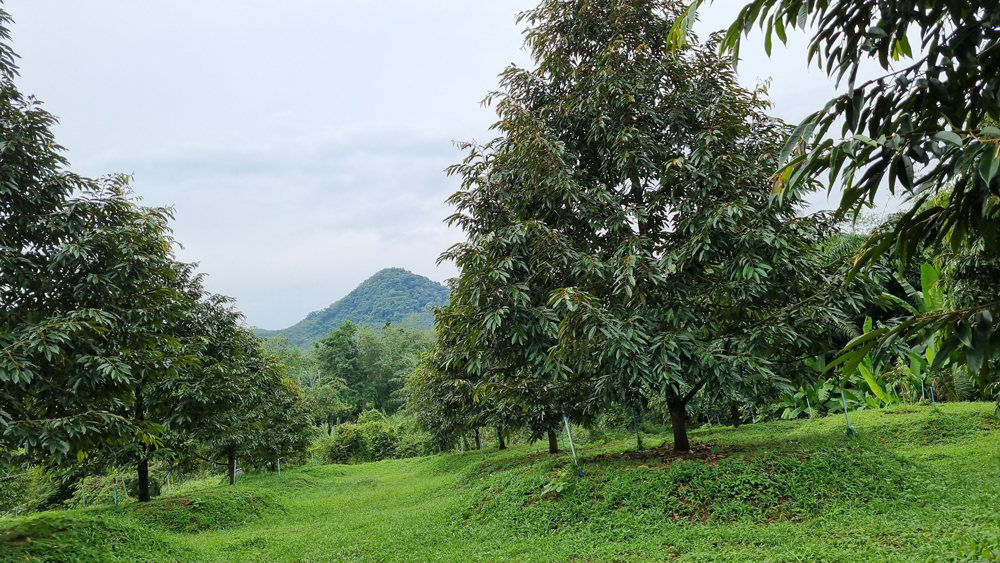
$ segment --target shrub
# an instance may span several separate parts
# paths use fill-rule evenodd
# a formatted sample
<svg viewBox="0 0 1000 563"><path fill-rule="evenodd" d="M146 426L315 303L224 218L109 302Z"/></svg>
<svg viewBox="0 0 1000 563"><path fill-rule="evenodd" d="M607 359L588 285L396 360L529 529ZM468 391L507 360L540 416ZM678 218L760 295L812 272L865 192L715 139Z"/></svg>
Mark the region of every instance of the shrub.
<svg viewBox="0 0 1000 563"><path fill-rule="evenodd" d="M364 440L369 456L369 461L375 461L397 457L397 438L391 427L385 422L367 422L361 427Z"/></svg>
<svg viewBox="0 0 1000 563"><path fill-rule="evenodd" d="M336 426L328 441L325 457L327 462L347 464L371 461L371 454L364 436L362 427L348 422Z"/></svg>
<svg viewBox="0 0 1000 563"><path fill-rule="evenodd" d="M388 417L376 410L367 410L360 415L357 423L344 423L335 427L329 437L321 437L317 449L328 463L354 464L389 459L415 457L437 453L437 445L432 436L419 430L414 419L401 412Z"/></svg>
<svg viewBox="0 0 1000 563"><path fill-rule="evenodd" d="M360 413L357 419L357 425L364 425L370 423L376 423L381 424L385 423L389 420L384 413L376 409L367 409Z"/></svg>

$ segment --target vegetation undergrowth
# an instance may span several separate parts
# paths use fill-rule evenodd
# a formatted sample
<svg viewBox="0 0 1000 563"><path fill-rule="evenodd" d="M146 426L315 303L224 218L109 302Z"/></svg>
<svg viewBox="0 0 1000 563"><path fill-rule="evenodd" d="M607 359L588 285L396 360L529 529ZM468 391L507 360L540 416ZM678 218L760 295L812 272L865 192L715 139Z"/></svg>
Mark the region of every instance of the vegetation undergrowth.
<svg viewBox="0 0 1000 563"><path fill-rule="evenodd" d="M1000 497L1000 424L985 403L963 403L850 413L855 435L846 437L844 416L700 429L692 432L693 452L679 457L661 446L635 452L635 435L578 445L583 477L578 477L571 455L546 455L542 443L475 452L352 465L311 465L278 474L252 474L233 487L219 485L188 489L146 505L42 513L28 518L0 520L0 560L9 561L611 561L995 561L1000 540L1000 518L995 515L995 499ZM643 442L657 446L668 436L646 434Z"/></svg>
<svg viewBox="0 0 1000 563"><path fill-rule="evenodd" d="M188 493L156 499L148 503L132 503L116 508L107 506L89 509L79 509L61 512L52 511L5 521L0 529L0 561L76 562L83 563L106 561L187 561L193 555L166 538L167 532L192 533L210 530L223 530L258 520L269 514L282 514L283 510L273 494L264 489L248 488L216 487L197 489ZM291 485L310 482L298 476Z"/></svg>

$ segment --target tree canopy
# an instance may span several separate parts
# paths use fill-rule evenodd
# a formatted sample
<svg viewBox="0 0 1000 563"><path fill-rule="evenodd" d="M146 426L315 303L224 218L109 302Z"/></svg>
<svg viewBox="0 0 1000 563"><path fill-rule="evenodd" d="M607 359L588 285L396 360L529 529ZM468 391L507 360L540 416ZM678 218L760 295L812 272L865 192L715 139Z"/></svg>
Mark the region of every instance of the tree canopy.
<svg viewBox="0 0 1000 563"><path fill-rule="evenodd" d="M461 368L475 375L478 395L523 406L586 420L610 402L632 404L650 395L665 398L673 415L676 449L687 450L685 405L700 391L718 400L734 393L755 393L786 380L771 365L822 348L826 328L854 306L825 269L816 249L832 227L826 216L800 217L802 186L790 188L783 198L772 198L770 178L789 128L766 114L765 90L749 91L739 86L730 63L717 55L718 39L701 44L693 37L678 54L667 49L674 21L685 11L677 2L546 2L521 17L530 23L527 38L536 69L509 68L502 74L501 89L487 99L497 101L499 138L483 146L466 145L470 156L449 171L462 177L463 188L449 200L458 210L448 221L463 228L469 239L443 254L462 270L438 319L443 370Z"/></svg>
<svg viewBox="0 0 1000 563"><path fill-rule="evenodd" d="M791 30L812 31L807 58L836 79L843 92L807 118L790 134L780 155L776 186L779 191L820 180L831 190L839 186L843 191L839 214L855 214L885 191L906 196L907 204L889 229L876 233L856 259L855 272L871 264L879 255L890 251L900 261L900 271L925 245L950 247L953 251L981 242L989 249L1000 245L1000 67L1000 14L993 0L918 0L885 3L874 0L755 0L745 5L719 45L737 62L743 37L758 25L764 32L764 48L769 54L775 37L784 44ZM855 361L877 344L890 347L895 339L940 331L948 349L959 350L977 372L984 358L1000 355L1000 330L992 322L1000 313L1000 302L989 300L914 316L894 326L877 329L867 340L855 342L856 352L841 359ZM672 45L679 48L703 0L696 0L673 28ZM859 83L858 70L868 60L883 70L877 78ZM841 123L840 137L830 131Z"/></svg>
<svg viewBox="0 0 1000 563"><path fill-rule="evenodd" d="M56 119L16 89L13 51L0 42L0 463L39 463L50 467L77 465L84 461L136 467L141 501L149 500L148 463L154 457L190 457L204 453L217 456L236 451L267 460L305 449L309 423L299 391L225 297L206 293L194 265L177 262L170 227L171 209L140 206L130 190L129 177L118 175L96 180L72 174L51 131ZM0 9L0 41L9 39L7 14Z"/></svg>

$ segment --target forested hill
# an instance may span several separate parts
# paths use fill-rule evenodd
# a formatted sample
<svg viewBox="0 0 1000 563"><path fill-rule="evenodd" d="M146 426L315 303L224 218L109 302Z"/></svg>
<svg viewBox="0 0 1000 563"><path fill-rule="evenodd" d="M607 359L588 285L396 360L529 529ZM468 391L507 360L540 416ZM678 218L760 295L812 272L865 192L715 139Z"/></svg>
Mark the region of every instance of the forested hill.
<svg viewBox="0 0 1000 563"><path fill-rule="evenodd" d="M388 268L380 271L362 283L346 296L324 310L311 312L300 322L288 328L280 330L255 330L259 336L285 335L292 345L303 347L310 346L347 320L357 324L379 329L387 322L395 323L410 322L421 328L431 328L434 321L429 309L447 302L449 291L444 285L400 268Z"/></svg>

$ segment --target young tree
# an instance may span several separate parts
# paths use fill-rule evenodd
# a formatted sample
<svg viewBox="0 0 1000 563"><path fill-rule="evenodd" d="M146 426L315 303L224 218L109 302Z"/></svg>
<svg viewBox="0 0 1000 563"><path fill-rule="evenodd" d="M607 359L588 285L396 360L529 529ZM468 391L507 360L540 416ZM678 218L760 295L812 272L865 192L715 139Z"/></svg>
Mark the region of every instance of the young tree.
<svg viewBox="0 0 1000 563"><path fill-rule="evenodd" d="M470 157L450 170L463 178L463 188L449 200L459 210L448 221L462 227L469 239L441 256L455 261L462 271L438 320L446 365L460 365L479 376L478 390L530 408L545 407L584 421L609 403L634 404L645 392L662 395L670 408L677 451L688 450L686 405L699 391L715 397L782 381L770 362L808 352L829 320L821 305L833 288L816 257L820 239L830 227L824 217L800 217L800 191L792 190L779 199L772 198L769 178L788 129L764 113L769 106L762 90L751 92L740 87L728 62L717 55L715 40L702 46L693 39L680 54L666 50L673 21L684 13L679 3L661 0L572 2L550 0L521 17L533 24L526 35L537 69L508 68L502 76L497 108L501 137L482 147L469 145Z"/></svg>
<svg viewBox="0 0 1000 563"><path fill-rule="evenodd" d="M400 401L397 396L403 385L403 377L415 368L420 354L430 349L433 341L432 332L387 323L380 332L364 326L359 327L348 321L317 343L314 353L321 372L320 383L343 381L349 390L341 395L341 399L352 406L352 414L357 414L370 406L389 414L396 410Z"/></svg>
<svg viewBox="0 0 1000 563"><path fill-rule="evenodd" d="M349 391L341 396L342 400L351 406L351 415L363 410L365 405L357 389L363 381L362 371L358 357L359 353L357 340L358 326L346 320L341 326L327 334L323 339L316 343L312 354L318 366L320 376L316 386L328 385L332 382L341 381L346 385Z"/></svg>
<svg viewBox="0 0 1000 563"><path fill-rule="evenodd" d="M175 388L176 414L167 426L170 431L168 445L177 444L175 454L184 457L198 457L227 467L230 483L235 483L236 458L258 467L305 450L311 438L311 414L298 385L287 377L284 367L273 354L267 353L261 340L242 324L243 317L228 305L228 301L215 296L202 302L202 329L206 346L202 351L198 366L187 373L192 379Z"/></svg>
<svg viewBox="0 0 1000 563"><path fill-rule="evenodd" d="M137 439L147 446L156 446L163 429L156 423L135 414L138 381L147 373L175 371L177 342L164 328L184 314L189 303L176 287L177 266L173 258L168 209L139 207L131 196L127 177L117 176L97 181L70 174L50 131L56 119L42 110L34 99L22 97L13 83L15 55L0 43L0 207L0 428L0 461L11 463L15 454L47 463L70 464L101 448L127 444ZM7 40L9 16L0 9L0 39Z"/></svg>
<svg viewBox="0 0 1000 563"><path fill-rule="evenodd" d="M361 327L357 334L358 358L362 379L354 388L360 393L363 401L372 403L373 407L391 415L398 407L401 402L397 395L403 386L403 377L414 370L421 354L429 350L433 343L433 332L386 323L380 333L368 327Z"/></svg>
<svg viewBox="0 0 1000 563"><path fill-rule="evenodd" d="M413 416L421 428L431 434L441 449L447 449L454 446L459 436L467 430L469 421L476 416L476 404L473 398L474 384L464 377L464 372L445 372L439 369L433 358L433 352L423 356L416 367L405 379L404 390L406 399L405 410Z"/></svg>

